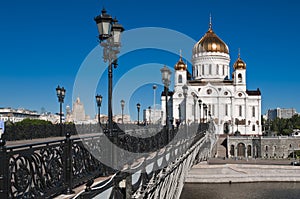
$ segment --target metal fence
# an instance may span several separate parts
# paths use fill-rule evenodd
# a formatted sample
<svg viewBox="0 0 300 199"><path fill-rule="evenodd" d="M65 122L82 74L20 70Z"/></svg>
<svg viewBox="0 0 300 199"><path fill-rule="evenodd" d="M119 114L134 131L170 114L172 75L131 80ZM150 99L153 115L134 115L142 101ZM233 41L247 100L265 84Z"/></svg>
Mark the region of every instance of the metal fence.
<svg viewBox="0 0 300 199"><path fill-rule="evenodd" d="M65 137L54 141L43 142L11 146L5 146L5 139L0 139L0 198L50 198L63 193L72 193L72 189L77 186L82 184L87 183L87 188L85 193L79 197L87 198L109 188L114 189L113 194L117 199L119 195L125 197L126 193L117 184L128 176L128 172L117 172L102 163L97 159L83 146L87 144L96 149L103 151L107 150L106 146L103 142L105 134L99 132L92 135L87 135L80 138L71 138L71 133L67 132ZM135 133L141 134L145 134L153 132L153 127L143 129L139 128L133 130L127 129L131 133L127 134L120 129L115 129L117 135L113 137L106 136L115 144L127 151L131 151L136 153L153 152L162 149L173 139L177 139L176 142L182 143L182 153L188 145L181 140L187 140L185 136L190 136L186 132L185 127L170 130L162 129L154 135L146 138L134 136ZM115 173L113 177L102 183L102 188L94 191L88 186L93 178ZM190 131L199 132L197 140L201 132L198 130L205 130L207 126L200 127L196 124L189 127ZM115 154L118 160L126 159L128 163L137 161L121 154ZM177 136L179 132L184 132L184 136ZM188 143L191 144L196 140L190 139ZM133 184L133 191L138 188ZM174 152L174 156L179 155ZM102 132L106 133L105 128Z"/></svg>

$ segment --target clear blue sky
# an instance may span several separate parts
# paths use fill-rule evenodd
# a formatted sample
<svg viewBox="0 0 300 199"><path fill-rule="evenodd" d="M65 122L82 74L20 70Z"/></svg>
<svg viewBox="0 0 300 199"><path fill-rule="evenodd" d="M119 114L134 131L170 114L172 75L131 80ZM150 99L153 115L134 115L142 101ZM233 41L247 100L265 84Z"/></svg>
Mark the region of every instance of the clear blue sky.
<svg viewBox="0 0 300 199"><path fill-rule="evenodd" d="M72 105L72 92L76 75L88 54L98 45L96 37L98 33L93 18L100 13L104 5L110 15L117 17L126 30L144 27L162 27L177 31L186 35L197 41L204 35L208 28L209 14L212 13L214 30L229 46L231 58L231 65L236 60L238 48L241 48L241 57L247 64L247 87L252 90L258 88L262 91L262 109L264 114L267 109L279 107L286 108L294 107L300 112L300 91L299 65L300 41L299 32L300 28L299 19L300 2L295 0L279 1L274 0L258 1L225 0L227 1L213 0L202 1L188 0L183 1L173 0L107 0L103 1L95 0L76 0L72 1L60 0L17 0L11 1L6 0L0 2L0 64L1 68L0 79L1 90L0 107L26 108L39 111L43 107L52 112L57 112L59 108L55 91L57 84L63 86L68 90L64 105ZM152 63L166 64L172 66L178 61L178 55L157 50L145 50L129 53L120 60L120 66L114 72L116 82L125 74L137 65ZM152 82L137 89L126 104L133 113L137 101L142 104L143 109L153 104L153 97ZM99 81L96 92L102 94L104 98L102 110L106 114L107 82L106 71ZM163 87L159 86L156 93L157 97L156 102L159 103L159 95ZM115 112L120 114L120 108L116 105ZM103 54L99 50L99 60ZM123 96L117 96L117 100ZM136 115L132 113L132 118Z"/></svg>

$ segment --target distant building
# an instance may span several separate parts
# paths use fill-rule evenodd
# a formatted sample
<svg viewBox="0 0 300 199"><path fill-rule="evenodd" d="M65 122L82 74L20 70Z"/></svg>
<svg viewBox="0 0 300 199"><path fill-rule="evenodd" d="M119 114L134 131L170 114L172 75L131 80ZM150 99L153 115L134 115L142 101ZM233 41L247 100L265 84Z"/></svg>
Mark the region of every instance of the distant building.
<svg viewBox="0 0 300 199"><path fill-rule="evenodd" d="M117 123L122 123L122 115L120 114L118 115L114 115L113 117L113 121ZM123 116L123 120L124 124L126 124L131 123L130 118L130 116L125 114Z"/></svg>
<svg viewBox="0 0 300 199"><path fill-rule="evenodd" d="M148 124L154 124L161 123L161 120L163 113L160 109L153 110L155 109L151 109L147 108L149 109L144 109L143 112L143 121L147 123Z"/></svg>
<svg viewBox="0 0 300 199"><path fill-rule="evenodd" d="M33 111L21 108L17 109L14 109L9 107L7 108L0 108L0 120L5 121L3 122L9 121L15 123L15 122L19 122L26 118L35 119L39 119L40 114L37 113L37 111Z"/></svg>
<svg viewBox="0 0 300 199"><path fill-rule="evenodd" d="M90 121L89 122L90 118L89 116L85 114L85 111L83 103L81 102L79 96L73 104L72 111L71 110L71 109L68 105L66 108L67 113L66 120L67 122L82 123L90 122L94 123L96 121Z"/></svg>
<svg viewBox="0 0 300 199"><path fill-rule="evenodd" d="M48 112L49 113L45 113L41 114L39 118L38 119L42 120L49 121L54 124L58 124L60 122L60 118L59 114L52 114ZM65 118L63 114L62 121L63 121L63 123Z"/></svg>
<svg viewBox="0 0 300 199"><path fill-rule="evenodd" d="M292 108L286 108L280 109L282 108L278 108L274 109L269 109L267 115L268 115L268 119L273 120L277 118L281 118L285 119L292 118L296 113L296 109Z"/></svg>

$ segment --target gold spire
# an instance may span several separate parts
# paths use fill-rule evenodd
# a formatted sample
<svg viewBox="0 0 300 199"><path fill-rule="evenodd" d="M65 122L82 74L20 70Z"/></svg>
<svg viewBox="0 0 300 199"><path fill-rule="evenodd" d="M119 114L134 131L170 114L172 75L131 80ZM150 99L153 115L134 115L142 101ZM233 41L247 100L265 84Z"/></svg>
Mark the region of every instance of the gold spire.
<svg viewBox="0 0 300 199"><path fill-rule="evenodd" d="M180 56L179 61L175 64L174 68L176 69L174 70L186 70L187 66L182 59L182 51L180 48Z"/></svg>
<svg viewBox="0 0 300 199"><path fill-rule="evenodd" d="M234 70L239 69L246 69L246 64L240 57L240 47L238 50L238 58L234 64Z"/></svg>
<svg viewBox="0 0 300 199"><path fill-rule="evenodd" d="M212 17L210 12L209 23L209 30L212 30Z"/></svg>

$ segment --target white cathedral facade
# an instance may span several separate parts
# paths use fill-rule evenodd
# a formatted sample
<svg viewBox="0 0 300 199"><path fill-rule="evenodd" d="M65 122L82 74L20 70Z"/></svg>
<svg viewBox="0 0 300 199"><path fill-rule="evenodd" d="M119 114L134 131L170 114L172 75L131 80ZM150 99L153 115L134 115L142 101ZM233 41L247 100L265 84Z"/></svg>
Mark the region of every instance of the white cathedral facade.
<svg viewBox="0 0 300 199"><path fill-rule="evenodd" d="M246 83L246 65L239 55L233 66L233 72L230 74L230 61L229 48L214 32L210 23L209 29L206 33L194 46L192 56L192 75L187 70L187 66L180 57L179 61L175 64L174 85L174 92L170 92L168 99L169 116L172 120L174 125L179 122L184 123L200 122L200 117L203 123L206 118L214 120L218 134L260 135L262 134L261 123L261 93L259 89L255 90L247 90ZM165 110L165 97L163 93L161 97L162 105L162 110ZM186 84L187 90L187 94L185 99L183 88Z"/></svg>

